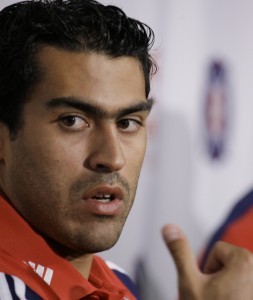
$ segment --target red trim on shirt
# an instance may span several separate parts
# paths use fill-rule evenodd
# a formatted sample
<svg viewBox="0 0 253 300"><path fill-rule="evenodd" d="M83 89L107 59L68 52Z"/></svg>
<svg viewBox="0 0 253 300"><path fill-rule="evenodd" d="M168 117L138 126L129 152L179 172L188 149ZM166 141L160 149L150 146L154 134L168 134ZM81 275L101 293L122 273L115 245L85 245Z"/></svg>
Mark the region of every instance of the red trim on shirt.
<svg viewBox="0 0 253 300"><path fill-rule="evenodd" d="M238 219L227 227L226 230L221 238L224 241L235 245L241 247L245 248L253 252L253 240L252 236L253 216L253 208L250 208L249 210Z"/></svg>

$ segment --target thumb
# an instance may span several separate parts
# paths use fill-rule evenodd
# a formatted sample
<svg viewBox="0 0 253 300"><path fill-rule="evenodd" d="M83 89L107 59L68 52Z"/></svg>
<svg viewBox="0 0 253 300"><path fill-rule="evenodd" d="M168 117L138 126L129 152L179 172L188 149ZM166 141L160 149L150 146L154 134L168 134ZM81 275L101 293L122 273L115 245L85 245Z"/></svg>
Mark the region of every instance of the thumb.
<svg viewBox="0 0 253 300"><path fill-rule="evenodd" d="M162 235L165 242L171 254L178 272L179 280L182 283L190 282L195 281L193 278L200 274L195 257L191 249L186 237L177 225L171 224L166 224L162 229Z"/></svg>

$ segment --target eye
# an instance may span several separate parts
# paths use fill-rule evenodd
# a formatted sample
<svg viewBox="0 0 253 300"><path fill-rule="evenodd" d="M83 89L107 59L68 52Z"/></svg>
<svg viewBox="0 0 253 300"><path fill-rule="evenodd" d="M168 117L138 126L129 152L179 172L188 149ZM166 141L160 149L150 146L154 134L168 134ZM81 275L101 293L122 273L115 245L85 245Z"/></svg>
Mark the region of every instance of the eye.
<svg viewBox="0 0 253 300"><path fill-rule="evenodd" d="M89 125L82 117L73 115L69 115L60 118L61 123L66 127L70 128L68 129L79 130L85 128L85 127L89 127Z"/></svg>
<svg viewBox="0 0 253 300"><path fill-rule="evenodd" d="M122 119L117 122L117 125L122 131L127 132L134 132L138 131L138 130L142 125L140 121L139 120L131 119Z"/></svg>

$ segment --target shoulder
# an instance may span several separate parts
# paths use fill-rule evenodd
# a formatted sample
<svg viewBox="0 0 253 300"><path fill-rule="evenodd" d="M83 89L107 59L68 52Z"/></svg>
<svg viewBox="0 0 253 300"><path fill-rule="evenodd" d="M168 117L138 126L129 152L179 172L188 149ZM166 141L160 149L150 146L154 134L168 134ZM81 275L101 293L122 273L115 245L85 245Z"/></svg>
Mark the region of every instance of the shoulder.
<svg viewBox="0 0 253 300"><path fill-rule="evenodd" d="M138 291L136 285L131 278L124 269L120 267L114 263L110 261L105 261L106 265L111 269L120 280L131 292L135 297L139 300L141 299L138 293Z"/></svg>
<svg viewBox="0 0 253 300"><path fill-rule="evenodd" d="M110 279L116 278L115 284L117 282L118 282L130 291L132 295L137 299L135 300L141 300L141 298L138 292L136 285L131 278L124 269L120 267L116 264L110 261L105 260L103 259L99 256L95 255L94 260L95 264L99 264L102 268L103 270L107 269L108 275L112 278ZM100 272L100 275L102 271L98 269Z"/></svg>
<svg viewBox="0 0 253 300"><path fill-rule="evenodd" d="M29 265L24 262L17 259L4 250L0 248L0 300L11 299L33 300L50 299L54 300L59 299L49 286Z"/></svg>

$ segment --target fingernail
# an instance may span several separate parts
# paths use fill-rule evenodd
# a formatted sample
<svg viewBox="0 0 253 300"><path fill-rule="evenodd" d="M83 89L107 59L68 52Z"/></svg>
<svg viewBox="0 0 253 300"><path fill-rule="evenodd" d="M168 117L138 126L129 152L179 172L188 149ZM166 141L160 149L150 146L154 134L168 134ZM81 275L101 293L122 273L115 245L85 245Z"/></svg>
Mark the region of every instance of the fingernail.
<svg viewBox="0 0 253 300"><path fill-rule="evenodd" d="M163 237L166 242L169 243L173 241L177 240L182 236L181 233L180 229L175 225L173 224L167 224L169 225L165 225L162 230Z"/></svg>

